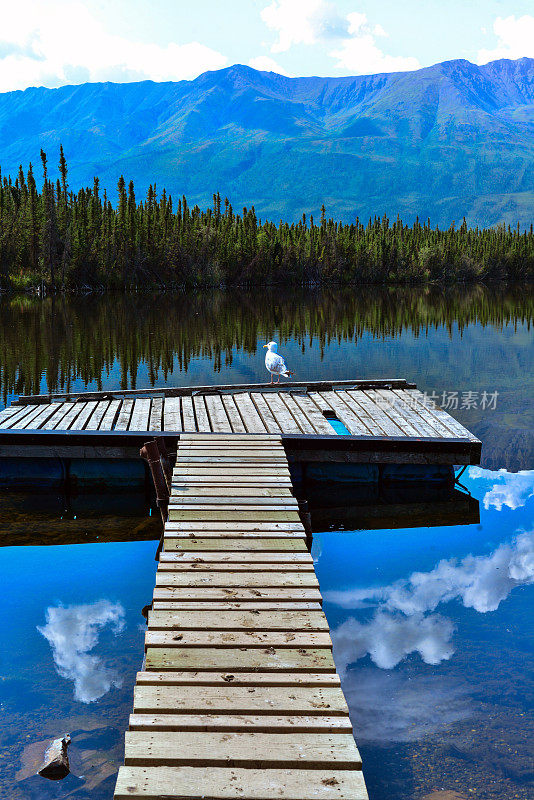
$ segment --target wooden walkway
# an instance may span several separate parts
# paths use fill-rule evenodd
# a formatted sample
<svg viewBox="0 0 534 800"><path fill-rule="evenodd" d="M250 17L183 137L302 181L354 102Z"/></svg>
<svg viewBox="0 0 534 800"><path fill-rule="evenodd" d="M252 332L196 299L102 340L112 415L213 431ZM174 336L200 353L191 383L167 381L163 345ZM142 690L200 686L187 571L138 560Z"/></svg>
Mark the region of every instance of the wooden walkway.
<svg viewBox="0 0 534 800"><path fill-rule="evenodd" d="M126 734L125 765L119 772L114 799L138 798L250 800L365 800L367 796L359 757L334 661L328 625L321 608L321 595L292 488L288 465L280 436L184 435L180 439L169 510L146 637L145 667L137 676L130 727Z"/></svg>
<svg viewBox="0 0 534 800"><path fill-rule="evenodd" d="M415 386L400 378L385 381L351 381L311 383L286 383L282 388L266 385L170 388L134 391L25 396L0 413L0 456L13 455L35 457L48 454L77 457L131 457L138 445L134 435L152 433L176 438L183 433L258 435L273 434L282 436L287 451L304 451L303 460L412 461L413 454L423 462L459 464L479 463L481 445L479 440L449 414L432 403ZM325 460L324 451L329 449L333 455ZM360 453L345 459L345 452Z"/></svg>

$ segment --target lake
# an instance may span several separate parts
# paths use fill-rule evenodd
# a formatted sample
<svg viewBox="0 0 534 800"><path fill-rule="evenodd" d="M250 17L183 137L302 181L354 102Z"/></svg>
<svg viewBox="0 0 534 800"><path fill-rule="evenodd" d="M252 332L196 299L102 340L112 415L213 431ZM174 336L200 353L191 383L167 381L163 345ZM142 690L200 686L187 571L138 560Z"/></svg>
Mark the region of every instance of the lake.
<svg viewBox="0 0 534 800"><path fill-rule="evenodd" d="M4 297L0 302L0 387L3 404L22 392L249 382L265 380L262 344L274 338L298 380L405 377L442 403L483 441L482 465L469 468L459 480L478 512L432 513L366 526L355 524L349 508L343 520L327 508L315 515L313 553L332 632L335 658L349 705L371 800L461 800L475 797L494 800L532 797L532 674L532 612L534 569L534 300L523 287L371 289L284 292L279 290L150 296L139 294L54 298ZM131 706L135 673L141 667L144 627L141 609L152 596L158 523L146 498L133 498L130 506L67 508L63 498L20 498L2 497L0 578L3 588L5 646L0 655L1 764L0 798L111 799ZM45 741L69 731L72 774L57 784L34 775Z"/></svg>

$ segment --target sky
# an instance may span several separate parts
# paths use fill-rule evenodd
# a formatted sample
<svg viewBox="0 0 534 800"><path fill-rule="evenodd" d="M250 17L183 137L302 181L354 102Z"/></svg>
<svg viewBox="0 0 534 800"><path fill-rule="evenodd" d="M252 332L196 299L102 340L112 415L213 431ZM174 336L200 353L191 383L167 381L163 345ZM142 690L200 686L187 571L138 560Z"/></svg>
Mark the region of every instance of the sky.
<svg viewBox="0 0 534 800"><path fill-rule="evenodd" d="M156 81L192 79L203 72L223 68L237 63L292 76L314 75L337 76L410 70L461 57L479 65L500 58L534 57L534 0L402 0L278 0L91 0L0 0L0 93L35 86L57 87L61 85L100 81L128 82L149 79Z"/></svg>

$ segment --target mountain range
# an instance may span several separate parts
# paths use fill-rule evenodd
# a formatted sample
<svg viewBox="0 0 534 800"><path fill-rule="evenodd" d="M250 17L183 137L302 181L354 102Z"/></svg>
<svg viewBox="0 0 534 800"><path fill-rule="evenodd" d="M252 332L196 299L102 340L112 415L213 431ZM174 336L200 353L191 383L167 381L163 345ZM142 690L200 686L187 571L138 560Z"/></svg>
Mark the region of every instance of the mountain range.
<svg viewBox="0 0 534 800"><path fill-rule="evenodd" d="M449 61L412 72L333 78L313 77L291 78L238 65L201 75L193 81L83 84L55 89L37 88L0 94L0 163L2 174L16 176L20 164L33 163L38 183L41 179L40 148L47 152L53 177L61 142L68 160L70 188L91 185L95 174L114 200L119 176L134 180L138 200L153 182L176 197L185 194L190 204L207 205L216 191L229 198L235 209L253 205L261 218L295 220L303 213L319 216L323 202L329 215L347 221L379 214L411 222L417 216L445 227L465 217L470 225L529 224L534 220L534 59L514 60L499 60L480 67L465 60Z"/></svg>

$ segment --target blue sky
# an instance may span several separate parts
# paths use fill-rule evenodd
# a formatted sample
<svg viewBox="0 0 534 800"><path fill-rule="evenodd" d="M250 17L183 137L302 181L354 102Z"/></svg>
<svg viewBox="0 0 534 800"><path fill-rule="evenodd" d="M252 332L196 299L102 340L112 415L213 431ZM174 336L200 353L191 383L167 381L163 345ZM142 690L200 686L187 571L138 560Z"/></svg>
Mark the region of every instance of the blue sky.
<svg viewBox="0 0 534 800"><path fill-rule="evenodd" d="M172 80L191 79L204 71L242 63L291 75L347 75L415 69L445 60L463 57L478 64L499 58L534 57L534 0L411 0L253 0L150 0L18 0L14 3L1 0L2 12L0 34L0 91L92 81Z"/></svg>

